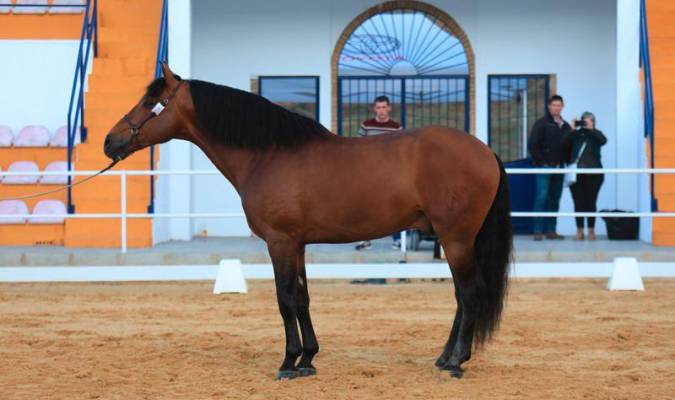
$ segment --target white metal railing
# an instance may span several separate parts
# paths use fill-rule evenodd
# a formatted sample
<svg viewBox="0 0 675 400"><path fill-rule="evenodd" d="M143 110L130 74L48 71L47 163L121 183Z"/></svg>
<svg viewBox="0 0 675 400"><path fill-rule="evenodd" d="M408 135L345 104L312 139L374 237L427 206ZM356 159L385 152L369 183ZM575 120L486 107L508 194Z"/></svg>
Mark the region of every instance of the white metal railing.
<svg viewBox="0 0 675 400"><path fill-rule="evenodd" d="M127 253L127 219L162 218L244 218L245 213L127 213L127 177L134 176L191 175L203 176L208 175L222 175L218 170L118 170L104 172L101 176L120 176L120 213L82 213L58 215L54 214L0 214L0 219L7 218L22 218L26 219L37 218L92 219L120 219L121 227L121 253ZM579 174L675 174L675 168L614 168L602 169L598 168L586 169L548 168L506 168L507 174L563 174L567 172L575 172ZM511 212L512 217L660 217L671 218L675 217L675 212L531 212ZM99 171L1 171L0 176L91 176ZM405 253L407 241L406 231L402 231L401 236L401 252ZM50 184L45 186L55 187L57 185Z"/></svg>

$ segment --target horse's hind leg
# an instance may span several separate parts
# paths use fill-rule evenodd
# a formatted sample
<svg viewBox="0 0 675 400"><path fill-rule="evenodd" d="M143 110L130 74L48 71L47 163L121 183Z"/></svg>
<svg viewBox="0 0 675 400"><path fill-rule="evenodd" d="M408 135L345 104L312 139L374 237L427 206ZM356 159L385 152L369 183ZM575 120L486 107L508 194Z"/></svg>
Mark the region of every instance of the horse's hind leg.
<svg viewBox="0 0 675 400"><path fill-rule="evenodd" d="M308 284L306 276L304 252L304 246L299 257L298 266L299 274L298 279L299 289L298 287L297 307L297 316L301 331L303 347L302 356L297 366L300 376L308 376L316 374L316 369L312 364L312 360L319 350L319 346L312 323L309 310L310 300L308 290Z"/></svg>
<svg viewBox="0 0 675 400"><path fill-rule="evenodd" d="M441 369L448 361L451 353L454 348L457 338L460 323L462 316L462 305L460 297L460 288L456 280L453 280L455 291L455 297L457 306L455 316L452 325L449 337L445 345L442 353L436 361L435 365Z"/></svg>
<svg viewBox="0 0 675 400"><path fill-rule="evenodd" d="M448 241L441 237L448 261L453 274L453 280L455 284L458 308L450 335L444 351L437 361L437 365L440 369L447 370L455 377L460 378L463 374L462 364L470 359L472 347L478 302L476 287L476 273L475 258L473 252L473 245L464 241Z"/></svg>
<svg viewBox="0 0 675 400"><path fill-rule="evenodd" d="M291 379L300 376L299 372L295 365L296 360L300 356L302 349L297 327L297 308L296 304L298 288L298 258L301 246L289 238L282 236L268 239L268 248L273 264L279 309L283 320L286 338L285 357L278 374L278 379Z"/></svg>

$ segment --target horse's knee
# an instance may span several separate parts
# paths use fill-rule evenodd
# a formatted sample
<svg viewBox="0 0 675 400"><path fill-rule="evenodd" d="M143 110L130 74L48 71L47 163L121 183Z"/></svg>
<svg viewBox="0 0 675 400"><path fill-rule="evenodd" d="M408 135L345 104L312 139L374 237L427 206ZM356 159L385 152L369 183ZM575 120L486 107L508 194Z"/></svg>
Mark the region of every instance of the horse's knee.
<svg viewBox="0 0 675 400"><path fill-rule="evenodd" d="M303 344L303 346L304 346L302 351L304 356L313 356L315 355L319 352L320 348L317 342L313 343Z"/></svg>
<svg viewBox="0 0 675 400"><path fill-rule="evenodd" d="M295 300L289 296L278 296L278 303L279 309L282 315L297 314L297 306Z"/></svg>

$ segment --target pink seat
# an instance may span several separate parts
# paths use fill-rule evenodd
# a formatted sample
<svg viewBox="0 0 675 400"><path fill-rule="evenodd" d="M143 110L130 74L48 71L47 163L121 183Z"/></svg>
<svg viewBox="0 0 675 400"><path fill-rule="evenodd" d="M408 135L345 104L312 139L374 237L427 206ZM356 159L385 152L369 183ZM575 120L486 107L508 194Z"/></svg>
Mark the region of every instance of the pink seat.
<svg viewBox="0 0 675 400"><path fill-rule="evenodd" d="M0 147L11 147L13 142L14 138L12 130L8 126L2 125L0 125Z"/></svg>
<svg viewBox="0 0 675 400"><path fill-rule="evenodd" d="M28 208L24 201L17 200L5 200L0 202L0 214L19 215L24 215L28 214ZM0 218L0 224L22 224L26 222L26 218L16 216L18 217Z"/></svg>
<svg viewBox="0 0 675 400"><path fill-rule="evenodd" d="M45 175L40 178L40 184L67 184L68 179L66 175ZM63 161L54 161L47 165L45 171L55 172L60 171L64 171L64 172L68 170L67 166L67 162Z"/></svg>
<svg viewBox="0 0 675 400"><path fill-rule="evenodd" d="M68 147L68 135L67 126L63 126L58 128L54 134L50 141L50 146L57 147ZM80 131L78 127L75 133L74 144L80 144Z"/></svg>
<svg viewBox="0 0 675 400"><path fill-rule="evenodd" d="M84 7L49 7L49 14L78 14L84 12ZM79 5L80 6L84 5L85 0L53 0L51 5L71 5L75 6Z"/></svg>
<svg viewBox="0 0 675 400"><path fill-rule="evenodd" d="M28 221L31 224L59 224L63 223L65 219L63 216L67 214L65 205L61 201L55 200L41 200L34 207L32 214L37 215L49 215L51 216L35 217L30 217Z"/></svg>
<svg viewBox="0 0 675 400"><path fill-rule="evenodd" d="M23 127L14 141L14 147L44 147L48 146L50 139L49 131L46 127L37 125L31 125Z"/></svg>
<svg viewBox="0 0 675 400"><path fill-rule="evenodd" d="M13 13L18 14L42 14L46 13L47 9L48 1L46 0L17 0L16 3L18 5L38 5L38 7L14 7Z"/></svg>
<svg viewBox="0 0 675 400"><path fill-rule="evenodd" d="M39 176L37 175L12 175L8 176L5 176L2 182L4 184L33 184L37 183ZM6 172L38 172L38 166L34 162L30 161L16 161L11 164Z"/></svg>

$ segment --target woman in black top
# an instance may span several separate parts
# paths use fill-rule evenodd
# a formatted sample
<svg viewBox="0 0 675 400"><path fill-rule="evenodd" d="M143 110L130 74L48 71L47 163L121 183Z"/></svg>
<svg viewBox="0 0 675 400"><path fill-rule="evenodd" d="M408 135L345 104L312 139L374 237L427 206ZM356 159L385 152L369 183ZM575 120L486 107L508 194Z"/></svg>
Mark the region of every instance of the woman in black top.
<svg viewBox="0 0 675 400"><path fill-rule="evenodd" d="M603 133L595 128L595 116L589 112L584 112L582 116L583 126L571 134L571 151L570 158L571 162L577 161L577 168L602 168L600 147L608 142ZM576 182L570 186L576 212L595 212L598 193L604 180L604 174L577 174ZM584 240L584 217L576 217L577 231L576 240ZM587 217L588 239L595 240L595 217ZM579 154L584 143L583 152Z"/></svg>

